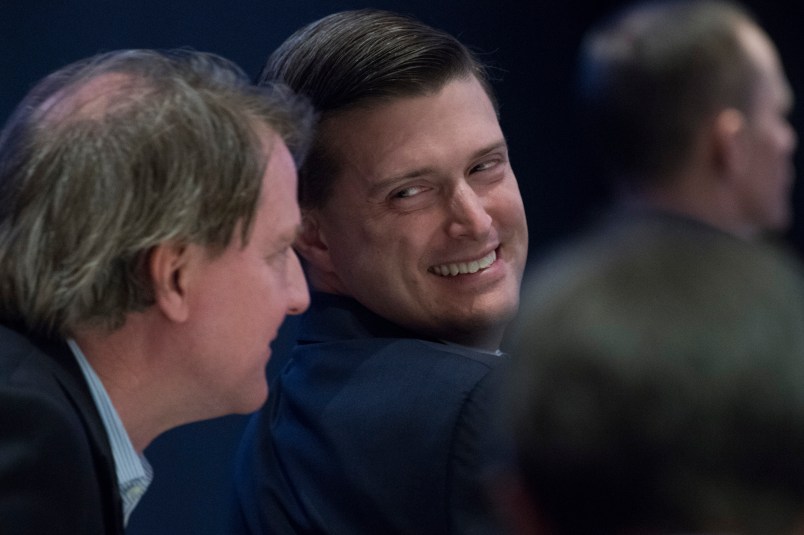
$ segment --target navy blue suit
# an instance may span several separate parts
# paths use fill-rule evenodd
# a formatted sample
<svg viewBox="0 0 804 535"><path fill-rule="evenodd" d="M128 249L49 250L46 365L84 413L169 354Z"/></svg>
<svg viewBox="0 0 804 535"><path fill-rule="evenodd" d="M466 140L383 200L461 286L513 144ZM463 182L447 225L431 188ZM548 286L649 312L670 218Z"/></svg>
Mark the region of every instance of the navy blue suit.
<svg viewBox="0 0 804 535"><path fill-rule="evenodd" d="M327 294L313 294L311 307L301 321L299 340L286 367L273 383L268 402L249 424L236 463L237 506L234 532L270 534L328 533L335 534L403 534L500 533L490 510L482 481L483 471L491 455L489 424L495 401L499 366L505 357L422 339L380 318L351 299Z"/></svg>
<svg viewBox="0 0 804 535"><path fill-rule="evenodd" d="M103 424L76 360L66 343L60 340L48 340L32 336L8 326L0 325L0 532L18 535L64 534L77 535L111 535L123 533L123 518L112 453Z"/></svg>

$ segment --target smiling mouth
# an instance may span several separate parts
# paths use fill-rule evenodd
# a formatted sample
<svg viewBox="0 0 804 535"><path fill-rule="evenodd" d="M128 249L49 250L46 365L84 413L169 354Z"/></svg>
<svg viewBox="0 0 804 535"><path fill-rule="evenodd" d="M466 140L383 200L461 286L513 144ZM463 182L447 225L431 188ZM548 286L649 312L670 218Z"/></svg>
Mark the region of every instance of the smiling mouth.
<svg viewBox="0 0 804 535"><path fill-rule="evenodd" d="M472 274L490 267L496 260L496 251L494 250L487 255L477 260L467 262L455 263L433 266L428 270L433 273L445 277L453 277L462 274Z"/></svg>

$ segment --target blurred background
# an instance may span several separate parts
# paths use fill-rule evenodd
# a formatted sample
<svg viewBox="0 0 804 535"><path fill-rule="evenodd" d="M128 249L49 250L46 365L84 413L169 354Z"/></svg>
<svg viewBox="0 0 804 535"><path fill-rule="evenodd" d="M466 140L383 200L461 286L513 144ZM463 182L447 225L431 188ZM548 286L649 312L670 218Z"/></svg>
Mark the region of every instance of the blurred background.
<svg viewBox="0 0 804 535"><path fill-rule="evenodd" d="M331 12L362 7L384 8L410 14L456 35L493 67L494 83L501 106L501 121L509 142L511 159L525 202L530 231L530 258L534 259L579 230L607 202L607 190L586 158L574 121L571 93L575 58L582 34L592 22L625 2L609 0L593 1L574 0L540 1L514 0L393 0L357 1L335 0L0 0L0 120L4 121L32 84L48 73L78 58L113 49L186 47L218 53L238 63L250 75L256 75L268 54L298 27ZM232 460L246 416L234 416L180 427L159 437L145 452L156 471L154 483L130 519L130 535L188 534L224 534L231 490ZM804 41L800 28L804 20L804 3L800 0L744 1L777 44L795 94L804 96L804 59L799 55ZM784 238L798 253L804 252L804 208ZM285 327L275 346L271 367L277 367L288 343L292 323ZM804 128L801 107L796 107L791 118L801 137ZM794 192L795 206L802 206L802 187L798 184ZM801 168L800 150L796 157L797 168Z"/></svg>

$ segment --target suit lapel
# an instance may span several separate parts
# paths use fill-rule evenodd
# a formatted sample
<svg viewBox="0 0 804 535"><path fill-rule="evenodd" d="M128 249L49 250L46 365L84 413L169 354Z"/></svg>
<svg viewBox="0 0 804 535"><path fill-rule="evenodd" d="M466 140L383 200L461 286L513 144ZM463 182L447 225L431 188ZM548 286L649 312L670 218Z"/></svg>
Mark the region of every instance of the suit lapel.
<svg viewBox="0 0 804 535"><path fill-rule="evenodd" d="M114 459L107 432L86 381L75 357L67 344L62 340L33 338L33 341L38 348L53 359L58 365L53 367L52 373L83 422L90 440L95 467L98 476L107 526L114 529L114 533L123 533L123 520L122 501L119 490Z"/></svg>

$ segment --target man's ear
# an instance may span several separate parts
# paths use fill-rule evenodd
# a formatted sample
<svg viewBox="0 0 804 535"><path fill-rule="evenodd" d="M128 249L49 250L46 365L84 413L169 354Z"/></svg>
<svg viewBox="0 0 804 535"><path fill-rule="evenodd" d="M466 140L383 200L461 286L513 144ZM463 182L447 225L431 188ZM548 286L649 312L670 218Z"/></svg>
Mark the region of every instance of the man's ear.
<svg viewBox="0 0 804 535"><path fill-rule="evenodd" d="M713 155L715 164L722 176L730 177L744 169L746 158L746 118L742 112L733 108L728 108L723 110L716 116L712 126Z"/></svg>
<svg viewBox="0 0 804 535"><path fill-rule="evenodd" d="M330 273L334 271L326 236L320 224L320 215L314 211L305 211L302 215L302 222L301 231L296 239L294 243L294 247L297 251L313 269L323 273Z"/></svg>
<svg viewBox="0 0 804 535"><path fill-rule="evenodd" d="M188 265L190 253L189 246L172 243L162 243L152 249L148 262L148 266L153 288L156 305L170 320L181 323L187 320L189 313L187 298L187 291Z"/></svg>

